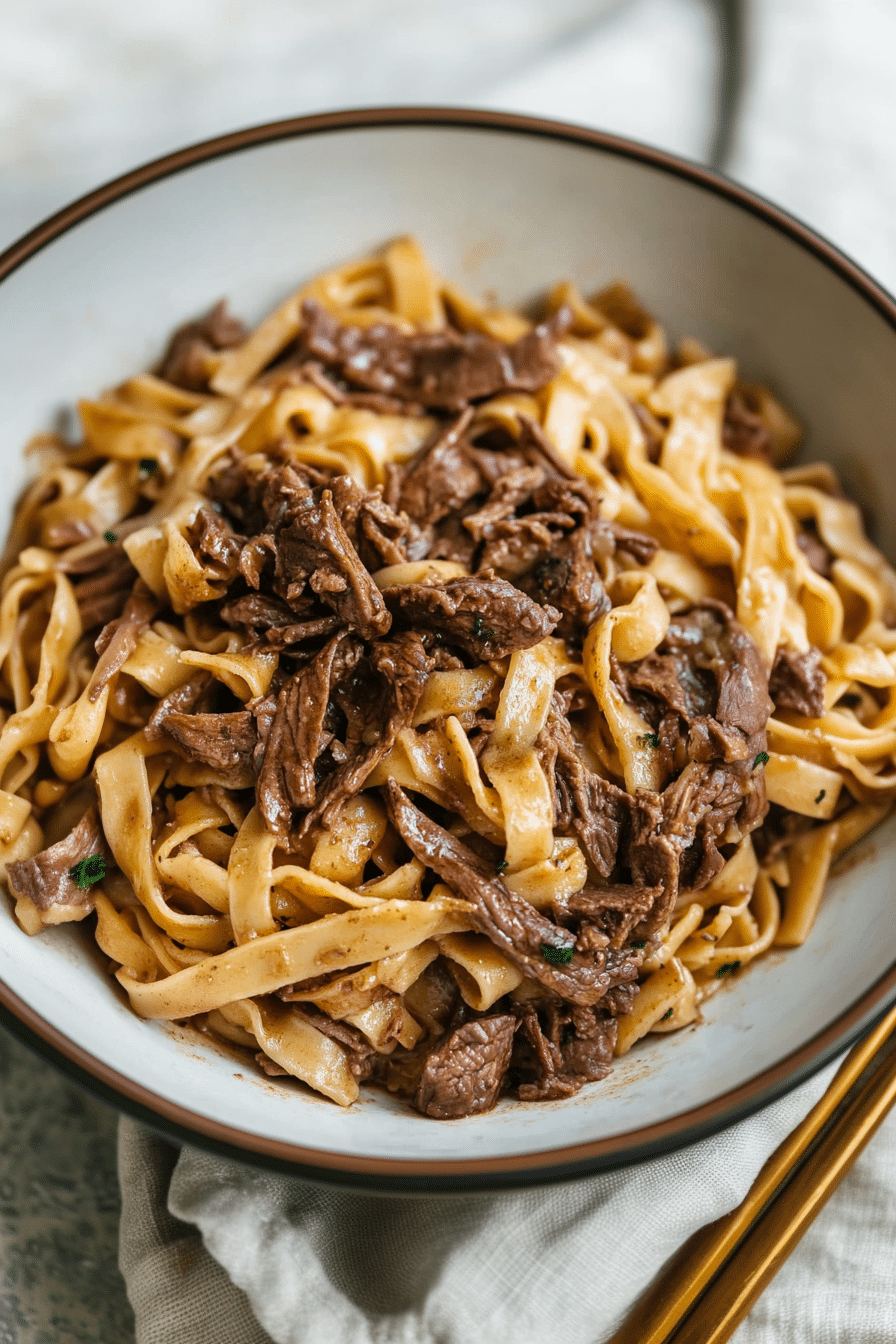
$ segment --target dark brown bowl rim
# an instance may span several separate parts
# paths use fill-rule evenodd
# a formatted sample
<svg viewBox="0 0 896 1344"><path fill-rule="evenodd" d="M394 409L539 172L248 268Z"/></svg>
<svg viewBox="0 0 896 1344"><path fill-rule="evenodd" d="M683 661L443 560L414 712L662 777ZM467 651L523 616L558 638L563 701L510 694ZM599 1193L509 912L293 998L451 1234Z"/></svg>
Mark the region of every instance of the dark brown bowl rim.
<svg viewBox="0 0 896 1344"><path fill-rule="evenodd" d="M161 1097L116 1071L67 1038L0 981L0 1021L32 1049L96 1095L167 1136L239 1160L314 1181L346 1185L391 1194L480 1192L556 1183L646 1160L706 1138L755 1112L813 1075L868 1030L896 998L896 963L860 999L802 1047L726 1094L654 1125L582 1144L508 1157L437 1161L378 1158L329 1152L277 1141L220 1123ZM111 204L158 181L205 162L276 141L318 134L389 127L443 127L506 132L574 144L632 160L689 182L753 214L813 255L863 297L896 332L896 301L860 267L809 228L772 203L705 168L659 149L584 127L516 114L450 107L399 107L350 110L266 123L199 143L150 162L94 190L38 225L0 255L0 282L72 227Z"/></svg>

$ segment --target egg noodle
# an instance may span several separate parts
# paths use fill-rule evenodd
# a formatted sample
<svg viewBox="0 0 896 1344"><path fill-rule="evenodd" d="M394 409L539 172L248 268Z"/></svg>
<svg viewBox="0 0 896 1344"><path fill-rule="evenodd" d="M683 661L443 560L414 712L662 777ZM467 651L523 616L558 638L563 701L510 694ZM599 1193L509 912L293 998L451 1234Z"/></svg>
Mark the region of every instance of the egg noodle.
<svg viewBox="0 0 896 1344"><path fill-rule="evenodd" d="M575 826L562 825L543 736L560 690L573 707L575 749L592 777L638 800L661 795L692 764L663 754L643 694L627 693L618 671L653 656L683 613L730 607L769 672L781 648L798 657L819 650L824 702L813 716L779 705L766 721L767 747L750 764L778 818L777 843L731 820L719 837L721 866L699 887L684 880L658 930L627 924L640 990L617 1016L616 1055L648 1033L680 1029L736 970L773 947L796 947L810 934L833 860L884 818L896 795L896 577L865 535L860 515L824 464L783 468L800 431L768 390L740 385L735 364L687 340L673 354L661 326L618 284L589 301L569 282L550 293L547 312L569 311L556 340L557 371L536 391L504 390L473 401L462 428L467 441L514 444L528 424L559 466L587 482L622 541L593 560L609 601L578 640L551 633L505 656L449 658L429 670L413 710L360 783L312 825L272 828L245 764L204 764L148 724L166 698L195 683L239 712L277 695L308 663L221 619L222 565L197 540L197 515L218 497L210 483L235 462L260 478L272 463L312 469L318 481L345 474L366 491L389 485L390 471L411 469L446 424L444 409L343 395L347 384L314 368L282 377L311 299L344 328L474 332L510 345L534 329L522 313L479 305L433 273L417 243L404 237L377 254L317 276L245 335L204 349L199 391L147 372L80 406L81 442L43 434L31 444L41 470L17 506L6 552L0 620L3 721L0 737L0 867L25 932L91 915L94 936L136 1013L149 1019L189 1020L345 1106L358 1096L357 1047L407 1060L446 1030L425 992L437 963L446 969L474 1021L552 993L501 937L487 934L469 893L434 869L396 819L409 796L473 853L503 856L482 881L543 915L607 883ZM470 572L462 560L401 558L372 572L378 592L456 581ZM723 424L735 396L777 465L724 446ZM27 875L44 851L63 846L65 875L43 899ZM101 819L82 853L71 837L92 805ZM102 879L85 885L72 865L98 854ZM314 695L305 685L299 723L314 717ZM626 532L653 540L649 550L625 549ZM307 810L323 783L310 772Z"/></svg>

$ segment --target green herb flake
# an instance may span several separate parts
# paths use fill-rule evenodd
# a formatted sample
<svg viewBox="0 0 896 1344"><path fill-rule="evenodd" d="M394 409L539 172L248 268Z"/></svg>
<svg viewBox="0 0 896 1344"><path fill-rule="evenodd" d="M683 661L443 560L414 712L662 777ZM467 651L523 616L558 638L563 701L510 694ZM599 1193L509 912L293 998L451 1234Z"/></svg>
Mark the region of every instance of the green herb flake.
<svg viewBox="0 0 896 1344"><path fill-rule="evenodd" d="M754 771L758 766L763 766L769 761L769 754L763 750L757 754L754 760L752 768Z"/></svg>
<svg viewBox="0 0 896 1344"><path fill-rule="evenodd" d="M559 965L565 965L570 963L572 959L574 949L571 947L561 947L542 943L540 950L545 960L552 964Z"/></svg>
<svg viewBox="0 0 896 1344"><path fill-rule="evenodd" d="M646 940L642 940L631 943L630 945L632 949L644 949L646 946Z"/></svg>
<svg viewBox="0 0 896 1344"><path fill-rule="evenodd" d="M484 625L482 617L478 615L474 617L472 625L472 633L474 637L485 643L494 638L495 630Z"/></svg>
<svg viewBox="0 0 896 1344"><path fill-rule="evenodd" d="M652 732L649 732L640 736L638 740L644 745L653 749L658 749L660 745L660 741L658 735Z"/></svg>
<svg viewBox="0 0 896 1344"><path fill-rule="evenodd" d="M151 458L145 458L140 460L139 465L139 475L141 479L145 479L152 475L157 470L157 462Z"/></svg>
<svg viewBox="0 0 896 1344"><path fill-rule="evenodd" d="M86 891L93 884L102 880L106 873L106 862L102 854L95 854L79 861L69 871L69 877L75 883L79 890Z"/></svg>
<svg viewBox="0 0 896 1344"><path fill-rule="evenodd" d="M715 978L721 979L728 975L732 974L738 970L742 964L740 960L736 960L722 964L719 966L715 973Z"/></svg>
<svg viewBox="0 0 896 1344"><path fill-rule="evenodd" d="M816 805L820 804L826 795L826 789L821 789L816 797L815 796L814 802Z"/></svg>
<svg viewBox="0 0 896 1344"><path fill-rule="evenodd" d="M661 1022L667 1021L672 1018L674 1012L674 1008L669 1008L666 1013L661 1016L659 1020Z"/></svg>
<svg viewBox="0 0 896 1344"><path fill-rule="evenodd" d="M117 542L118 538L116 533L111 530L106 530L103 535L106 542L110 544Z"/></svg>
<svg viewBox="0 0 896 1344"><path fill-rule="evenodd" d="M508 860L504 859L496 865L496 870L499 874L505 872L509 865Z"/></svg>

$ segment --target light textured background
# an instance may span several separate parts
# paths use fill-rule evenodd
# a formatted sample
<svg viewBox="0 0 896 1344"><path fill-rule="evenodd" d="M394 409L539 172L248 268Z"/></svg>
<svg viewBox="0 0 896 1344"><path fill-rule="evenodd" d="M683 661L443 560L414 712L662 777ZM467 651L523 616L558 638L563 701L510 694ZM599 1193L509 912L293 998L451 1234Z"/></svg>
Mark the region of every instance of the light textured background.
<svg viewBox="0 0 896 1344"><path fill-rule="evenodd" d="M146 6L103 0L0 0L0 249L49 213L107 178L186 143L255 122L342 106L398 102L450 102L506 108L573 120L635 136L700 160L708 152L718 65L714 13L710 0L365 0L341 0L338 9L315 0L158 0ZM753 0L748 86L729 172L825 232L891 288L896 288L896 85L896 2L887 0ZM118 1207L112 1111L76 1089L0 1031L0 1344L129 1344L132 1319L116 1264ZM738 1343L878 1344L896 1339L896 1296L892 1248L896 1231L896 1120L892 1118L741 1331Z"/></svg>

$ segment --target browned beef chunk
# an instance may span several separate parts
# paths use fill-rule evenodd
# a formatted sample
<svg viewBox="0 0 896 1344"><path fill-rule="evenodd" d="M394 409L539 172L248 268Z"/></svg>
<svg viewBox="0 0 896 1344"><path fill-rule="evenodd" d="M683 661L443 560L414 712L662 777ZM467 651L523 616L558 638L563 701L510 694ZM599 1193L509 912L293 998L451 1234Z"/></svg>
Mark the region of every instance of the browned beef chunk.
<svg viewBox="0 0 896 1344"><path fill-rule="evenodd" d="M610 1071L617 1030L616 1020L592 1008L559 1009L549 1003L542 1006L547 1020L543 1028L536 1006L527 1003L521 1010L520 1048L514 1053L514 1070L520 1080L517 1090L521 1101L559 1100L575 1094L586 1083L603 1079Z"/></svg>
<svg viewBox="0 0 896 1344"><path fill-rule="evenodd" d="M162 730L175 743L180 754L188 760L207 765L216 770L233 770L252 781L251 769L253 754L257 744L256 722L250 711L238 711L233 713L207 714L169 713L162 722Z"/></svg>
<svg viewBox="0 0 896 1344"><path fill-rule="evenodd" d="M514 342L505 344L478 332L461 333L451 329L433 333L404 334L388 324L375 324L366 328L343 326L312 299L304 301L301 339L308 352L349 384L435 409L460 410L473 401L505 391L538 391L558 372L554 343L570 325L571 313L562 308L550 320Z"/></svg>
<svg viewBox="0 0 896 1344"><path fill-rule="evenodd" d="M301 360L298 366L289 371L288 378L289 385L297 384L301 381L308 381L315 385L336 405L345 405L369 410L382 415L423 415L424 407L379 393L346 390L327 376L322 367L317 361Z"/></svg>
<svg viewBox="0 0 896 1344"><path fill-rule="evenodd" d="M545 473L543 467L526 465L505 472L495 483L487 500L478 510L464 518L463 525L475 540L479 542L494 535L496 525L513 515L519 506L530 499L537 488L544 483Z"/></svg>
<svg viewBox="0 0 896 1344"><path fill-rule="evenodd" d="M205 318L184 325L175 332L162 359L159 371L160 376L169 382L192 391L206 391L212 366L210 362L215 352L241 343L249 333L243 324L231 315L225 301L220 301Z"/></svg>
<svg viewBox="0 0 896 1344"><path fill-rule="evenodd" d="M708 762L720 759L731 761L752 759L764 746L756 736L763 733L771 708L766 671L757 647L724 604L707 600L689 612L674 616L659 650L634 664L614 664L614 676L624 695L635 702L650 722L659 723L666 707L689 725L687 752L690 759Z"/></svg>
<svg viewBox="0 0 896 1344"><path fill-rule="evenodd" d="M92 676L89 699L95 702L112 677L119 671L135 648L140 635L158 611L158 601L142 581L138 579L121 616L104 627L97 638L95 645L99 658Z"/></svg>
<svg viewBox="0 0 896 1344"><path fill-rule="evenodd" d="M557 543L546 557L538 562L527 579L521 581L526 590L539 601L559 609L562 615L557 634L566 638L583 637L599 616L610 610L611 604L595 564L594 553L594 529L585 523Z"/></svg>
<svg viewBox="0 0 896 1344"><path fill-rule="evenodd" d="M252 629L266 631L286 627L295 623L295 613L287 604L275 598L264 596L259 593L252 593L227 604L221 608L220 615L225 624L233 628L242 626Z"/></svg>
<svg viewBox="0 0 896 1344"><path fill-rule="evenodd" d="M277 530L274 587L277 594L294 608L308 590L364 639L374 639L388 630L391 620L380 593L358 555L338 517L331 490L323 488L310 491L301 486L293 493L288 468L280 474L286 477L286 497L279 491L276 505L288 518Z"/></svg>
<svg viewBox="0 0 896 1344"><path fill-rule="evenodd" d="M564 903L555 903L555 916L564 919L571 917L586 920L608 936L611 943L617 947L625 944L635 926L648 915L664 894L661 886L651 887L633 884L618 884L605 887L586 886L579 892L572 895Z"/></svg>
<svg viewBox="0 0 896 1344"><path fill-rule="evenodd" d="M572 829L578 837L591 863L601 876L608 877L617 865L622 839L630 826L632 800L625 792L588 769L579 755L559 696L555 693L545 726L536 744L546 776L553 784L555 795L555 826L561 831Z"/></svg>
<svg viewBox="0 0 896 1344"><path fill-rule="evenodd" d="M164 733L164 723L170 714L187 714L195 708L209 685L211 678L208 672L202 671L159 701L146 726L146 736L152 740L158 740Z"/></svg>
<svg viewBox="0 0 896 1344"><path fill-rule="evenodd" d="M529 648L551 633L559 619L559 613L550 607L540 607L515 586L486 572L480 576L453 579L444 583L403 585L387 589L384 595L389 610L397 622L435 633L479 660L502 657L518 649Z"/></svg>
<svg viewBox="0 0 896 1344"><path fill-rule="evenodd" d="M93 886L82 891L70 875L70 870L83 859L99 855L106 866L114 866L114 861L101 827L96 807L91 806L80 821L66 837L30 859L11 863L7 873L8 884L13 896L29 898L50 923L81 919L94 908Z"/></svg>
<svg viewBox="0 0 896 1344"><path fill-rule="evenodd" d="M420 1080L415 1100L416 1107L424 1114L436 1119L454 1119L485 1112L494 1106L510 1061L516 1022L511 1014L475 1019L457 1028L428 1055Z"/></svg>
<svg viewBox="0 0 896 1344"><path fill-rule="evenodd" d="M635 559L639 565L647 565L653 558L659 548L659 543L652 537L646 534L626 528L614 522L610 526L617 550L621 551Z"/></svg>
<svg viewBox="0 0 896 1344"><path fill-rule="evenodd" d="M348 475L333 478L331 485L335 509L362 562L368 570L374 571L382 567L424 558L428 550L430 538L404 513L395 512L384 500L381 489L365 490Z"/></svg>
<svg viewBox="0 0 896 1344"><path fill-rule="evenodd" d="M328 829L346 801L363 787L375 767L391 750L400 732L409 726L425 685L435 665L420 636L414 632L402 632L373 644L368 659L354 672L355 684L350 678L333 693L333 698L345 715L348 725L345 742L346 757L318 788L316 803L301 824L300 835L319 828Z"/></svg>
<svg viewBox="0 0 896 1344"><path fill-rule="evenodd" d="M463 437L472 417L472 410L467 410L437 436L431 444L426 446L404 472L393 477L391 503L422 527L430 526L452 512L463 508L483 487L484 479L480 468Z"/></svg>
<svg viewBox="0 0 896 1344"><path fill-rule="evenodd" d="M351 672L361 658L362 646L354 636L345 632L333 637L311 662L294 675L280 691L272 718L258 715L258 734L263 754L256 790L258 805L270 832L285 838L291 831L293 809L312 809L317 797L316 763L329 738L325 726L333 687Z"/></svg>
<svg viewBox="0 0 896 1344"><path fill-rule="evenodd" d="M814 525L814 520L804 520L801 525L801 529L796 534L796 542L811 566L819 575L828 580L832 578L835 555L820 538Z"/></svg>
<svg viewBox="0 0 896 1344"><path fill-rule="evenodd" d="M241 548L246 539L236 537L222 520L213 510L201 507L187 533L188 538L201 563L215 574L217 580L229 585L238 573Z"/></svg>
<svg viewBox="0 0 896 1344"><path fill-rule="evenodd" d="M777 710L789 710L808 717L818 718L824 714L824 694L827 678L821 666L821 652L813 647L803 653L781 646L777 651L769 683L769 690Z"/></svg>
<svg viewBox="0 0 896 1344"><path fill-rule="evenodd" d="M473 919L476 926L528 976L572 1002L585 1005L597 1003L611 987L636 979L640 958L635 954L600 948L586 955L576 950L573 937L508 888L472 850L421 812L393 780L386 786L390 818L413 854L474 907ZM573 953L568 963L547 960L543 948Z"/></svg>
<svg viewBox="0 0 896 1344"><path fill-rule="evenodd" d="M771 436L761 417L750 410L739 393L735 390L730 395L726 404L722 430L722 440L724 447L743 457L754 458L767 462L771 462Z"/></svg>
<svg viewBox="0 0 896 1344"><path fill-rule="evenodd" d="M136 572L119 542L102 547L77 560L62 560L59 567L72 577L74 590L83 629L87 631L98 625L104 625L120 616L137 577Z"/></svg>

